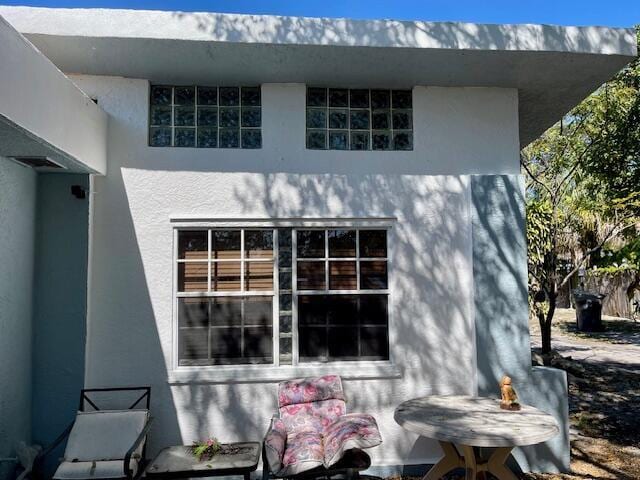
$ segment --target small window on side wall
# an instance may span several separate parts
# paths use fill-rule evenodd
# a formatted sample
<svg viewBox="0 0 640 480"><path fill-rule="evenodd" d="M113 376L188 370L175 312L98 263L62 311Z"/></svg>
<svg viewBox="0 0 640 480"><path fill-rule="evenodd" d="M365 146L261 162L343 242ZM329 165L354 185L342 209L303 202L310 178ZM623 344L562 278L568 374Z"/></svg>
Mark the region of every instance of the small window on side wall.
<svg viewBox="0 0 640 480"><path fill-rule="evenodd" d="M173 86L152 85L150 91L149 124L149 146L160 147L234 148L257 149L262 147L261 124L261 94L260 87Z"/></svg>
<svg viewBox="0 0 640 480"><path fill-rule="evenodd" d="M350 89L310 87L307 89L306 114L306 145L308 149L321 150L392 150L399 151L413 149L412 90L366 89Z"/></svg>

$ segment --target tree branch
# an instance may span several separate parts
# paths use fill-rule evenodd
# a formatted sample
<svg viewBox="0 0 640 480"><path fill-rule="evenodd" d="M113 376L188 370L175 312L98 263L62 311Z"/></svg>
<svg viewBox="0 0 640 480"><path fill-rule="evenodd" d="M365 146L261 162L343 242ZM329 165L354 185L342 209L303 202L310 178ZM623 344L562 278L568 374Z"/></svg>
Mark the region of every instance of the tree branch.
<svg viewBox="0 0 640 480"><path fill-rule="evenodd" d="M561 290L569 281L573 275L575 275L590 256L601 248L604 244L608 240L612 237L614 233L618 234L630 227L635 225L634 223L630 223L618 231L616 232L617 228L621 225L627 220L632 217L626 217L617 223L607 234L598 245L592 248L586 252L582 258L576 265L563 279L558 287L558 290Z"/></svg>
<svg viewBox="0 0 640 480"><path fill-rule="evenodd" d="M545 184L536 177L532 173L524 160L522 154L520 158L521 159L520 163L529 176L533 181L539 185L548 192L551 197L553 197L553 194L547 185Z"/></svg>

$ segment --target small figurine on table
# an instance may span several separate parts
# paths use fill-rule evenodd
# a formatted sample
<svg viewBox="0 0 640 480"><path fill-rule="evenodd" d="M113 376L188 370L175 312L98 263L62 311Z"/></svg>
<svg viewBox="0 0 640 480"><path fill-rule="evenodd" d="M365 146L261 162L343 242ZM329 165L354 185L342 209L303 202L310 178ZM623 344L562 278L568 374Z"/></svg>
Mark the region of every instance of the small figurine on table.
<svg viewBox="0 0 640 480"><path fill-rule="evenodd" d="M505 375L501 380L500 384L501 398L500 408L505 410L509 410L516 411L521 409L520 405L518 402L517 394L512 386L512 381L510 377Z"/></svg>

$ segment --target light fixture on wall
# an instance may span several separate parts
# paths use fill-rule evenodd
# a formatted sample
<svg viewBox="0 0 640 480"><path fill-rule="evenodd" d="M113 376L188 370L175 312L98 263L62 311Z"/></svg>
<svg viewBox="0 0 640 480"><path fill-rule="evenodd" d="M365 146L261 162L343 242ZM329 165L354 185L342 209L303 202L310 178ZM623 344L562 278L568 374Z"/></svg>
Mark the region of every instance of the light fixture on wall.
<svg viewBox="0 0 640 480"><path fill-rule="evenodd" d="M78 199L82 199L86 198L86 192L85 188L80 185L72 185L71 188L71 194L77 198Z"/></svg>

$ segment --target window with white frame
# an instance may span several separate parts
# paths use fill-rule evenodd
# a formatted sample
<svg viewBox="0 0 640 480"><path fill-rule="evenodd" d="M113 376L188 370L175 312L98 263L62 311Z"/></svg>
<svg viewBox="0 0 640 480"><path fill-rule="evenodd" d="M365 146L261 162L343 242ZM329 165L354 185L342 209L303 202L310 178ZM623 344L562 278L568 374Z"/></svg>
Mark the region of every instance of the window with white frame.
<svg viewBox="0 0 640 480"><path fill-rule="evenodd" d="M371 360L389 360L388 323L388 301L387 232L383 229L296 229L295 265L296 277L294 294L297 307L298 357L300 362Z"/></svg>
<svg viewBox="0 0 640 480"><path fill-rule="evenodd" d="M177 232L177 280L176 291L178 330L178 366L198 365L247 364L273 363L273 323L274 267L273 229L207 229L203 230L181 230Z"/></svg>
<svg viewBox="0 0 640 480"><path fill-rule="evenodd" d="M257 364L281 365L303 363L343 361L372 361L389 359L387 230L383 228L301 228L218 228L176 229L176 293L177 365L182 366Z"/></svg>

